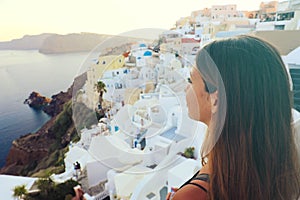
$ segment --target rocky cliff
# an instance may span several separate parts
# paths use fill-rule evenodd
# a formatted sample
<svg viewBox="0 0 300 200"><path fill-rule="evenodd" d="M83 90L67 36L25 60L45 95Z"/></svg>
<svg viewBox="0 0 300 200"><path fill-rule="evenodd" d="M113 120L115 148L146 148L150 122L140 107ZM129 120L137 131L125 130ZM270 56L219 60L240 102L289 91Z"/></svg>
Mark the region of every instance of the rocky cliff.
<svg viewBox="0 0 300 200"><path fill-rule="evenodd" d="M23 37L19 39L15 39L10 41L2 42L0 42L0 49L3 50L35 50L40 49L44 42L47 37L51 36L56 34L44 33L44 34L36 35L26 35Z"/></svg>
<svg viewBox="0 0 300 200"><path fill-rule="evenodd" d="M39 50L40 53L49 54L80 52L85 52L90 51L100 43L113 36L91 33L74 33L65 35L53 34L44 33L39 35L25 35L24 37L4 42L0 42L0 50Z"/></svg>
<svg viewBox="0 0 300 200"><path fill-rule="evenodd" d="M41 109L42 110L49 115L53 117L60 113L63 109L64 104L71 99L72 93L71 89L72 91L73 86L70 88L69 88L67 92L60 91L62 92L59 93L54 95L50 98L42 96L42 95L37 92L33 91L29 96L26 100L25 98L24 104L28 104L31 108L37 109Z"/></svg>
<svg viewBox="0 0 300 200"><path fill-rule="evenodd" d="M59 94L53 95L51 103L45 107L45 111L53 117L35 133L30 133L17 139L14 141L7 157L5 166L0 170L0 174L7 174L29 176L34 174L42 170L48 169L50 167L56 169L63 170L63 164L64 152L66 151L66 147L70 141L76 139L78 137L72 118L72 104L71 99L74 86L74 82L71 87L65 92L60 92ZM79 88L83 85L86 79L86 74L83 74L75 79L75 86ZM53 171L49 172L47 173L53 173Z"/></svg>
<svg viewBox="0 0 300 200"><path fill-rule="evenodd" d="M58 53L64 53L79 52L90 51L95 48L98 44L102 42L112 36L89 33L82 33L78 34L74 33L75 34L61 35L54 35L47 38L39 49L40 54L41 53L47 54Z"/></svg>
<svg viewBox="0 0 300 200"><path fill-rule="evenodd" d="M24 102L24 104L28 104L31 107L35 109L43 109L43 108L48 106L50 104L51 100L52 99L43 96L37 92L33 91L29 96Z"/></svg>

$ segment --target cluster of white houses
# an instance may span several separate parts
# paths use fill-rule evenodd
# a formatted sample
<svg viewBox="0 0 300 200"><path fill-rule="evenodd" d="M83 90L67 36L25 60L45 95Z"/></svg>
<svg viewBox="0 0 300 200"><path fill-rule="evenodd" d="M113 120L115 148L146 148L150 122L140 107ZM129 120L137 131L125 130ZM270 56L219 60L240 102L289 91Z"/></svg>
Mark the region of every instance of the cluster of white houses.
<svg viewBox="0 0 300 200"><path fill-rule="evenodd" d="M133 44L129 52L119 55L99 56L96 62L87 70L87 80L79 99L93 110L97 107L99 94L95 90L95 85L99 80L106 84L106 89L103 98L111 107L104 124L100 122L91 129L85 129L81 131L81 140L72 146L66 156L66 173L58 175L53 175L52 178L57 181L64 181L73 174L72 164L75 160L80 162L82 166L86 168L90 187L97 185L101 182L106 181L106 192L112 200L117 198L128 199L163 199L171 187L177 187L196 170L200 169L199 154L200 150L197 144L201 143L206 128L204 124L195 122L188 118L184 89L186 85L186 79L189 75L190 68L195 55L179 55L179 51L170 51L164 50L160 53L152 51L148 44L142 43ZM188 147L195 147L194 159L188 159L177 154L184 151ZM184 172L181 168L187 166L192 169ZM202 134L194 134L201 132Z"/></svg>
<svg viewBox="0 0 300 200"><path fill-rule="evenodd" d="M274 1L262 2L258 10L252 11L238 11L237 6L233 4L225 5L217 5L207 8L201 10L193 11L190 16L180 18L176 23L175 29L180 30L182 34L192 33L200 37L203 35L213 37L218 37L219 32L227 31L232 31L236 34L243 32L266 30L293 30L300 29L300 0L287 0L285 1Z"/></svg>

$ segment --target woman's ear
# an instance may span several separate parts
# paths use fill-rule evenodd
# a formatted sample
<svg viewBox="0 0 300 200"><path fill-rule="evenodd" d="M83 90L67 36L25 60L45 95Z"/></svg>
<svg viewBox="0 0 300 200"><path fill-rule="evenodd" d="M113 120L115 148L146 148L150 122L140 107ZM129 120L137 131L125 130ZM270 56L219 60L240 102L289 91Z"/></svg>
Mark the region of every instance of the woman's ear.
<svg viewBox="0 0 300 200"><path fill-rule="evenodd" d="M211 111L213 115L214 114L217 112L218 102L218 91L214 91L216 92L210 94L211 107Z"/></svg>

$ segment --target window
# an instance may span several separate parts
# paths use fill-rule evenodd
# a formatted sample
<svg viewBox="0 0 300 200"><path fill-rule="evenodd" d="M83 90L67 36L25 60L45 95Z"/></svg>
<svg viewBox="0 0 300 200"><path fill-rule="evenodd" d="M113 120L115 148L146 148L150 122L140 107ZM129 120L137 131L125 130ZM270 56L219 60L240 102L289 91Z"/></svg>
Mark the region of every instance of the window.
<svg viewBox="0 0 300 200"><path fill-rule="evenodd" d="M285 26L286 25L275 25L275 30L284 30Z"/></svg>
<svg viewBox="0 0 300 200"><path fill-rule="evenodd" d="M150 192L150 193L146 195L147 199L151 199L155 197L155 194L152 192Z"/></svg>
<svg viewBox="0 0 300 200"><path fill-rule="evenodd" d="M290 20L293 18L294 18L294 12L290 12L286 13L281 13L277 15L277 21Z"/></svg>

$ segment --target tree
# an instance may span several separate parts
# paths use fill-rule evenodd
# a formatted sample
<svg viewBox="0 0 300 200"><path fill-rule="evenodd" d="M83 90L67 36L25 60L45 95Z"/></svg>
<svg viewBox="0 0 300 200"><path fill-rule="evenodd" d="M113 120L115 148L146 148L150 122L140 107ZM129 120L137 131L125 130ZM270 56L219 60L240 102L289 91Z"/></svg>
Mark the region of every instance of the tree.
<svg viewBox="0 0 300 200"><path fill-rule="evenodd" d="M40 190L40 195L43 197L45 197L49 195L49 193L51 193L52 192L54 187L54 183L52 182L50 178L46 178L42 179L39 179L37 182L38 189Z"/></svg>
<svg viewBox="0 0 300 200"><path fill-rule="evenodd" d="M29 194L26 198L26 199L35 200L57 200L72 199L72 197L76 195L75 194L74 187L78 185L79 184L78 182L71 179L66 181L63 183L56 184L49 178L45 178L43 179L39 179L36 183L39 190L38 194L33 196Z"/></svg>
<svg viewBox="0 0 300 200"><path fill-rule="evenodd" d="M13 190L13 197L18 198L16 199L21 199L25 196L23 195L27 195L28 193L25 185L20 185L22 186L15 186Z"/></svg>
<svg viewBox="0 0 300 200"><path fill-rule="evenodd" d="M106 90L106 86L105 83L101 82L103 81L99 81L95 84L95 88L96 90L99 94L99 102L100 108L98 109L102 109L103 96L104 92L108 91Z"/></svg>

